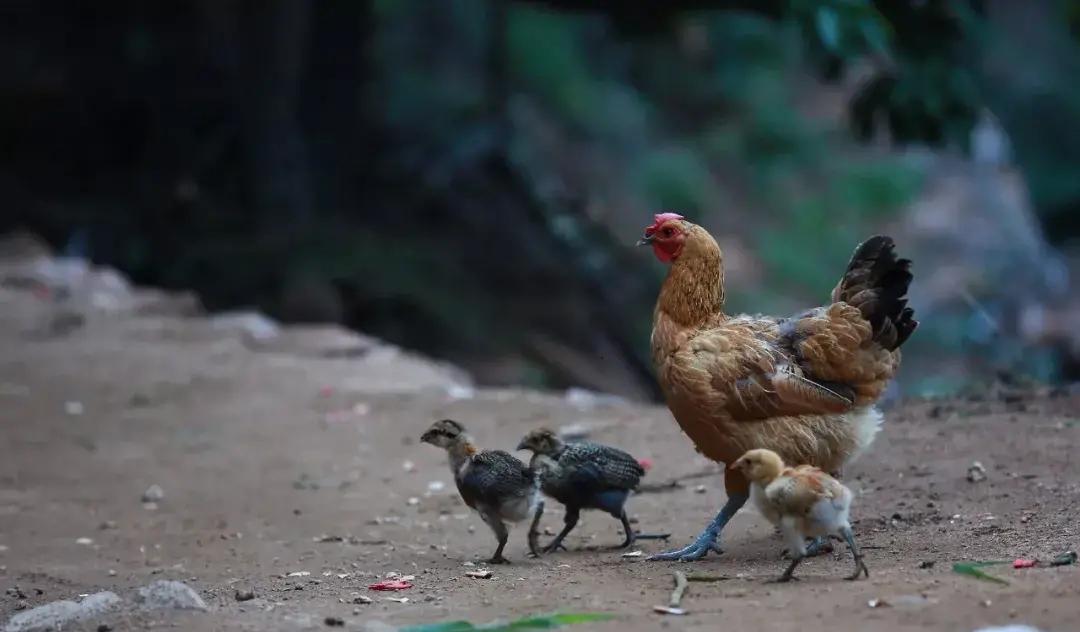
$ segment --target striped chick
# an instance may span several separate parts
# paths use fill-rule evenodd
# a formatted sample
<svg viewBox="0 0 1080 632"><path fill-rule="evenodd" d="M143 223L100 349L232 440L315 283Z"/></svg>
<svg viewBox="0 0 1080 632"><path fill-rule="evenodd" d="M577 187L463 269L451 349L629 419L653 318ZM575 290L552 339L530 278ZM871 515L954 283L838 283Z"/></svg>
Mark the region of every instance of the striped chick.
<svg viewBox="0 0 1080 632"><path fill-rule="evenodd" d="M753 449L744 454L730 466L745 476L751 483L750 495L761 513L783 532L792 561L777 582L790 581L797 566L807 554L806 539L832 536L845 540L852 551L856 571L845 579L856 580L861 573L868 577L869 572L856 543L849 521L849 513L853 495L850 490L834 478L816 467L805 465L787 468L778 453L765 449Z"/></svg>
<svg viewBox="0 0 1080 632"><path fill-rule="evenodd" d="M532 516L528 540L531 556L539 556L536 527L542 515L544 506L541 491L541 478L539 472L533 470L509 453L499 450L483 450L477 447L462 425L454 420L445 419L435 422L421 437L421 441L445 449L448 454L450 468L461 497L468 506L478 512L481 518L491 529L498 541L497 548L488 563L508 563L503 554L509 531L505 522L520 522Z"/></svg>

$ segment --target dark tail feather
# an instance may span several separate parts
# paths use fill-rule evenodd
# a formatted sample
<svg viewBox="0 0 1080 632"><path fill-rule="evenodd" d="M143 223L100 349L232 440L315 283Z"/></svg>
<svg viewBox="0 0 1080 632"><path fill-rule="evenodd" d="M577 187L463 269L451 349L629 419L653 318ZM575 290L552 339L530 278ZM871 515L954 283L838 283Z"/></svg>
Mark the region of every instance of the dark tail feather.
<svg viewBox="0 0 1080 632"><path fill-rule="evenodd" d="M862 314L872 325L875 341L890 351L900 347L917 327L919 323L913 319L914 312L907 304L907 292L913 277L910 271L911 263L910 259L898 259L894 250L895 244L890 237L878 235L870 238L857 247L840 282L831 296L834 302L842 301L859 308Z"/></svg>

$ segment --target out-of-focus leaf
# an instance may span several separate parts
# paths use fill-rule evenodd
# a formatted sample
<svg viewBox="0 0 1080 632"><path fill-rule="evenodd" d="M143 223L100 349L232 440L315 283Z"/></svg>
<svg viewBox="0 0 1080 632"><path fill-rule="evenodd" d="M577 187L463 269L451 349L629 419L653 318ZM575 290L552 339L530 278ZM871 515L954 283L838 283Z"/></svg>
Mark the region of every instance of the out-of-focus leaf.
<svg viewBox="0 0 1080 632"><path fill-rule="evenodd" d="M953 566L953 572L960 574L969 576L973 578L1003 585L1009 585L1008 581L989 574L981 570L984 567L1003 564L1006 562L1000 561L988 561L982 562L955 563Z"/></svg>
<svg viewBox="0 0 1080 632"><path fill-rule="evenodd" d="M402 628L400 632L514 632L543 629L553 629L568 625L608 620L614 618L612 614L600 613L563 613L557 614L527 617L504 623L496 623L478 626L466 621L461 620L419 625Z"/></svg>

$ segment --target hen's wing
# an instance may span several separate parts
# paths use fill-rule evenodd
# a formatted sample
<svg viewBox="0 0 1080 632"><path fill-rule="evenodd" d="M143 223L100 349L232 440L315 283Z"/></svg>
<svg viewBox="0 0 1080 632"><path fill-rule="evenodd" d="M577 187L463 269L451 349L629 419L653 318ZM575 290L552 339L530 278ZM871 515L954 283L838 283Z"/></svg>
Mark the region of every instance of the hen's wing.
<svg viewBox="0 0 1080 632"><path fill-rule="evenodd" d="M907 307L906 294L912 278L910 260L897 258L892 239L876 235L857 247L845 272L832 294L833 304L804 313L781 324L779 345L792 359L792 364L783 367L776 381L781 398L809 403L839 413L854 404L870 403L878 398L899 364L899 348L917 327L912 308Z"/></svg>
<svg viewBox="0 0 1080 632"><path fill-rule="evenodd" d="M533 473L525 464L505 451L497 450L485 450L473 456L469 466L457 481L459 491L468 505L473 506L478 502L490 505L497 505L513 497L526 495L533 484Z"/></svg>

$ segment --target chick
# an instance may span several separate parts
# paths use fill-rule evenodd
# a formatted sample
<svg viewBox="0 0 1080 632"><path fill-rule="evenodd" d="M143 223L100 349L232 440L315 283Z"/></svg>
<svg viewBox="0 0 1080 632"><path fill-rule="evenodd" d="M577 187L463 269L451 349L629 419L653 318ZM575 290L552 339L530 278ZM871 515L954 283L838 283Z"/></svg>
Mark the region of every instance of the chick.
<svg viewBox="0 0 1080 632"><path fill-rule="evenodd" d="M853 493L833 477L813 466L786 467L780 456L771 450L753 449L744 454L731 465L751 482L750 497L765 517L780 528L785 538L792 561L781 577L775 580L781 582L791 581L796 567L807 554L806 538L835 536L846 541L854 557L856 571L845 579L856 580L861 573L868 577L869 573L854 539L849 520L849 514Z"/></svg>
<svg viewBox="0 0 1080 632"><path fill-rule="evenodd" d="M630 526L624 506L629 494L638 484L645 471L635 458L619 449L591 442L578 442L566 443L549 429L538 429L527 434L517 446L518 450L530 450L534 453L529 466L542 474L542 492L563 504L566 509L564 529L543 550L549 552L559 547L566 535L578 524L580 509L600 509L620 520L626 535L623 543L615 548L624 548L633 543L636 537Z"/></svg>
<svg viewBox="0 0 1080 632"><path fill-rule="evenodd" d="M488 562L494 564L509 562L502 556L508 537L506 522L519 522L533 515L533 520L529 535L529 548L532 556L538 556L536 528L543 511L543 502L540 490L540 476L515 457L502 450L480 450L459 422L445 419L435 422L421 437L421 441L446 449L449 456L449 464L460 494L467 505L477 511L486 524L491 528L498 541L498 547Z"/></svg>

